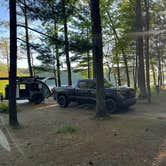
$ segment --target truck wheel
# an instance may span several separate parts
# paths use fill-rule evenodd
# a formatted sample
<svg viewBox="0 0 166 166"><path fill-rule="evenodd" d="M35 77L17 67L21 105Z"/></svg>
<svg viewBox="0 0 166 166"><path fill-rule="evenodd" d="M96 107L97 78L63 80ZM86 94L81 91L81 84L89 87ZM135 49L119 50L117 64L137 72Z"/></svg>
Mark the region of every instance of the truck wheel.
<svg viewBox="0 0 166 166"><path fill-rule="evenodd" d="M44 99L42 95L40 94L35 94L31 97L30 102L31 102L35 104L40 104L43 100Z"/></svg>
<svg viewBox="0 0 166 166"><path fill-rule="evenodd" d="M112 100L114 99L108 99L110 100L106 101L106 106L108 113L112 113L116 112L117 108L117 104L116 101Z"/></svg>
<svg viewBox="0 0 166 166"><path fill-rule="evenodd" d="M62 107L64 108L68 106L69 103L66 96L62 95L60 95L57 100L58 104Z"/></svg>

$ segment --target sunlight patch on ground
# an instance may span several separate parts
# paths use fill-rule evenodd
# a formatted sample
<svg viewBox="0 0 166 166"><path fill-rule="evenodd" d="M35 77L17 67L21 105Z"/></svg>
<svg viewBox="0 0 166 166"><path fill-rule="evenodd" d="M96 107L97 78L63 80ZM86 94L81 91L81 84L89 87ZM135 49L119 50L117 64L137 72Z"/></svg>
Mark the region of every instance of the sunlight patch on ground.
<svg viewBox="0 0 166 166"><path fill-rule="evenodd" d="M22 149L20 147L18 141L9 130L7 127L4 127L5 131L6 130L8 136L13 143L20 154L24 157L24 153ZM7 140L7 139L3 132L1 133L0 134L1 139L0 137L0 143L4 149L5 148L7 151L11 151L9 143ZM1 122L3 126L5 126L5 123L3 117L0 116L0 122Z"/></svg>
<svg viewBox="0 0 166 166"><path fill-rule="evenodd" d="M0 130L0 145L6 150L10 152L11 150L9 143L4 133Z"/></svg>
<svg viewBox="0 0 166 166"><path fill-rule="evenodd" d="M51 104L53 105L45 106L44 106L36 108L36 110L42 110L47 108L51 108L59 105L57 104Z"/></svg>
<svg viewBox="0 0 166 166"><path fill-rule="evenodd" d="M162 165L166 160L166 141L163 141L165 142L161 145L160 150L156 157L155 158L153 163L152 166L162 166Z"/></svg>

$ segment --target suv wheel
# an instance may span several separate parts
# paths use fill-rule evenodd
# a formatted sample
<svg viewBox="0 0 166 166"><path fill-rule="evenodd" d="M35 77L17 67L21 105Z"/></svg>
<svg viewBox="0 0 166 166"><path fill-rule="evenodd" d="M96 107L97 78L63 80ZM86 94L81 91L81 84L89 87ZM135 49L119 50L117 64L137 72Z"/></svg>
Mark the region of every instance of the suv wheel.
<svg viewBox="0 0 166 166"><path fill-rule="evenodd" d="M44 99L42 95L43 94L35 94L31 97L30 102L31 102L35 104L40 104L43 100Z"/></svg>
<svg viewBox="0 0 166 166"><path fill-rule="evenodd" d="M114 113L117 109L117 105L116 101L112 100L114 99L108 99L110 100L106 101L106 106L108 113Z"/></svg>
<svg viewBox="0 0 166 166"><path fill-rule="evenodd" d="M68 106L69 103L67 97L63 95L62 95L58 96L58 97L57 101L60 106L64 108Z"/></svg>

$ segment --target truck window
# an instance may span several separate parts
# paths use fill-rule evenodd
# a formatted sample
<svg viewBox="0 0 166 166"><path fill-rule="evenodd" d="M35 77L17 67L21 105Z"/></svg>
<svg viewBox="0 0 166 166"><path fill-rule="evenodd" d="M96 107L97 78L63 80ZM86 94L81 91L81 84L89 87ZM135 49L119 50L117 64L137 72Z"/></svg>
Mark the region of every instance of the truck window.
<svg viewBox="0 0 166 166"><path fill-rule="evenodd" d="M79 88L84 89L88 88L88 82L86 81L80 81L78 85Z"/></svg>
<svg viewBox="0 0 166 166"><path fill-rule="evenodd" d="M88 87L89 89L97 87L96 86L96 85L94 81L88 81Z"/></svg>

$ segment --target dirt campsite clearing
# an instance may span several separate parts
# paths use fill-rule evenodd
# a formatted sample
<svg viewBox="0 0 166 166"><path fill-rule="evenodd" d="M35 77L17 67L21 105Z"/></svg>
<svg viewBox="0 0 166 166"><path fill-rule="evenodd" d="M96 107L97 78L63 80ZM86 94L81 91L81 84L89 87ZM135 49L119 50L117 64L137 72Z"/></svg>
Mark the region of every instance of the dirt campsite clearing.
<svg viewBox="0 0 166 166"><path fill-rule="evenodd" d="M1 121L0 128L8 139L11 150L10 153L1 147L0 148L0 166L48 166L89 166L87 165L101 166L164 166L166 162L166 101L166 95L162 94L160 98L156 97L155 102L149 105L144 101L140 101L128 111L121 111L106 119L95 119L95 110L93 106L85 105L78 105L74 104L66 109L60 108L54 100L50 99L39 105L31 105L28 103L19 104L18 109L19 109L18 118L21 126L17 129L11 129L8 125L8 114L1 114Z"/></svg>

